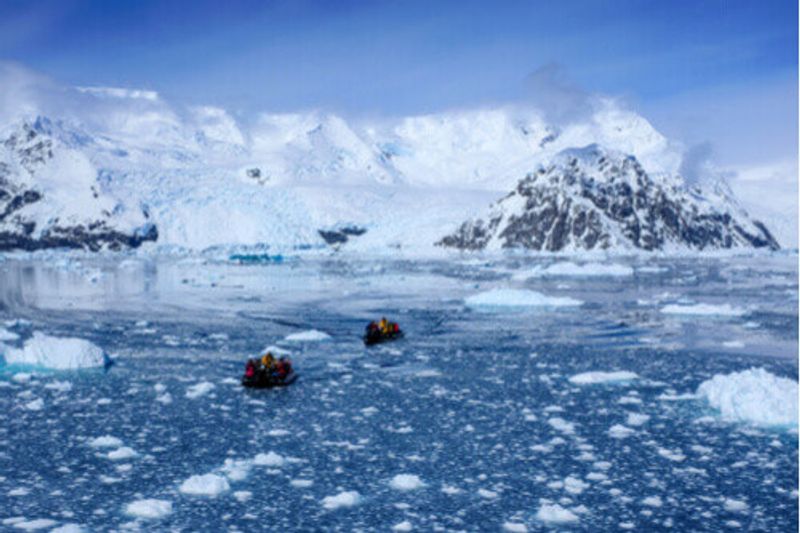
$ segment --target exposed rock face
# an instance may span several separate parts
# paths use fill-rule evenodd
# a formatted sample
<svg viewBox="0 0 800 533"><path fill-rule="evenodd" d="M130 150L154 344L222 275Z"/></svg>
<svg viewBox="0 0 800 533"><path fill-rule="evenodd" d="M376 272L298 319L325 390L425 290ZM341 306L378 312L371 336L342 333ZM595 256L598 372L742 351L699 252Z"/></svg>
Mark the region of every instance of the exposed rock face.
<svg viewBox="0 0 800 533"><path fill-rule="evenodd" d="M319 234L328 245L335 246L346 243L352 237L357 237L362 235L367 232L366 228L362 228L357 226L346 226L335 229L325 230L318 230Z"/></svg>
<svg viewBox="0 0 800 533"><path fill-rule="evenodd" d="M147 222L126 231L117 227L117 217L106 206L114 205L112 201L101 194L94 175L84 183L73 183L67 178L65 186L75 188L74 200L76 204L68 212L59 210L59 202L48 203L48 197L40 178L45 173L51 181L59 171L56 155L59 144L35 125L25 124L0 143L0 251L19 250L31 251L49 248L62 248L85 249L95 251L103 249L118 250L137 247L146 241L155 241L159 235L156 226ZM75 215L84 204L87 209L85 216ZM63 194L69 200L69 193Z"/></svg>
<svg viewBox="0 0 800 533"><path fill-rule="evenodd" d="M595 144L585 148L561 152L549 166L540 168L520 181L515 190L492 205L486 218L467 221L454 233L443 238L438 245L466 250L479 250L487 248L519 248L550 251L608 249L613 248L652 250L754 248L778 249L779 245L764 225L750 219L721 184L705 196L700 189L687 186L680 177L651 177L634 157L604 150Z"/></svg>

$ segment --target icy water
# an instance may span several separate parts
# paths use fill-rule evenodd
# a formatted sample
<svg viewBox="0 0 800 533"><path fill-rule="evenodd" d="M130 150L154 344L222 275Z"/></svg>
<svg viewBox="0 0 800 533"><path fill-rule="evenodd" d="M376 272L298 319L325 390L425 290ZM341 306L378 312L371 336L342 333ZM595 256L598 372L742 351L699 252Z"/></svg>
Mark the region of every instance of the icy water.
<svg viewBox="0 0 800 533"><path fill-rule="evenodd" d="M630 275L600 277L520 275L546 263L530 259L447 262L382 261L322 259L243 265L204 259L8 259L0 263L0 319L24 341L33 331L90 339L117 360L109 370L57 371L0 365L0 529L77 524L87 532L129 529L189 531L317 530L532 531L559 528L570 530L704 531L734 530L795 531L798 526L798 439L796 425L769 427L725 419L694 392L706 379L756 367L797 381L797 256L614 262L634 269ZM244 390L238 383L245 359L269 344L289 349L300 377L293 386L278 390ZM524 289L583 302L572 306L466 306L465 298L497 288ZM367 321L382 315L397 319L408 334L402 341L366 349L359 338ZM578 385L568 378L589 371L627 371L637 378ZM723 310L721 315L671 314L664 307L700 304ZM285 336L311 329L327 333L332 338L317 342L287 342ZM185 481L210 473L194 487L209 494L192 494Z"/></svg>

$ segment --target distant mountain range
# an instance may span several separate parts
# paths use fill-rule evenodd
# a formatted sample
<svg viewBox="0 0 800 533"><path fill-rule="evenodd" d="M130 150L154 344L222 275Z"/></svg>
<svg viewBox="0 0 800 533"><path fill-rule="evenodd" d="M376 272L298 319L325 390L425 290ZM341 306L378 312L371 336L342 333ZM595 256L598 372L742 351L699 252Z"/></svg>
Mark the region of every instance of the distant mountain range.
<svg viewBox="0 0 800 533"><path fill-rule="evenodd" d="M709 176L702 189L686 185L678 175L682 149L659 134L646 120L609 102L598 102L594 114L577 123L559 126L549 123L535 110L510 108L446 113L375 122L349 122L333 114L313 113L257 116L245 129L223 110L205 107L176 112L152 92L82 88L82 97L102 100L104 113L50 117L32 114L0 127L0 250L30 250L65 247L93 250L119 250L144 245L202 249L219 246L257 246L274 250L343 247L367 251L394 249L432 251L436 245L464 250L519 248L546 251L575 251L599 249L702 250L725 248L779 248L778 243L763 224L750 219L721 180ZM512 189L483 215L487 205Z"/></svg>

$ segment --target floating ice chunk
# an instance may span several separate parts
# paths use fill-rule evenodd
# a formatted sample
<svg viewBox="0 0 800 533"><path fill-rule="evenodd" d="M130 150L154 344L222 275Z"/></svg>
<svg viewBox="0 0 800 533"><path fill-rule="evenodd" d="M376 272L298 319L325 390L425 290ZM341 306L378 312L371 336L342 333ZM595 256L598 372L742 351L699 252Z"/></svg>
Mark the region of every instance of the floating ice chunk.
<svg viewBox="0 0 800 533"><path fill-rule="evenodd" d="M642 502L643 505L653 507L661 507L663 504L661 498L658 496L650 496L643 499Z"/></svg>
<svg viewBox="0 0 800 533"><path fill-rule="evenodd" d="M661 312L667 314L707 316L734 316L736 317L745 315L747 311L741 308L733 306L729 304L722 304L718 305L701 303L699 304L670 304L662 307Z"/></svg>
<svg viewBox="0 0 800 533"><path fill-rule="evenodd" d="M544 268L536 268L516 274L513 278L518 279L525 277L624 277L633 275L633 270L630 266L615 264L591 263L579 264L568 262L560 262L548 266Z"/></svg>
<svg viewBox="0 0 800 533"><path fill-rule="evenodd" d="M107 359L102 349L85 339L55 337L46 335L40 332L34 332L33 336L25 342L23 348L8 348L4 355L7 364L17 364L30 365L59 370L69 370L82 368L101 367L106 365Z"/></svg>
<svg viewBox="0 0 800 533"><path fill-rule="evenodd" d="M215 474L206 474L204 475L196 475L192 476L183 482L179 488L180 492L190 495L215 497L220 494L227 491L230 487L226 478Z"/></svg>
<svg viewBox="0 0 800 533"><path fill-rule="evenodd" d="M685 460L686 456L679 450L674 451L664 448L658 448L657 453L661 456L672 461L677 462L681 462Z"/></svg>
<svg viewBox="0 0 800 533"><path fill-rule="evenodd" d="M615 424L608 431L608 435L612 438L619 439L623 439L629 437L635 433L634 430L623 425Z"/></svg>
<svg viewBox="0 0 800 533"><path fill-rule="evenodd" d="M315 342L327 340L331 338L328 334L315 329L305 331L291 334L286 336L284 340L291 342Z"/></svg>
<svg viewBox="0 0 800 533"><path fill-rule="evenodd" d="M798 384L795 380L776 376L761 367L724 375L718 374L701 384L697 391L698 396L705 398L712 407L719 411L723 419L750 423L766 426L797 426L798 412Z"/></svg>
<svg viewBox="0 0 800 533"><path fill-rule="evenodd" d="M272 451L265 454L260 453L255 457L253 463L260 466L279 467L283 466L287 460L282 456Z"/></svg>
<svg viewBox="0 0 800 533"><path fill-rule="evenodd" d="M25 409L32 411L41 411L44 407L44 401L40 398L31 401L25 404Z"/></svg>
<svg viewBox="0 0 800 533"><path fill-rule="evenodd" d="M127 505L124 512L128 515L146 519L157 519L162 518L168 515L172 512L172 502L166 500L154 499L140 499L132 502Z"/></svg>
<svg viewBox="0 0 800 533"><path fill-rule="evenodd" d="M647 415L638 413L629 413L627 417L626 424L629 426L640 426L648 422L651 416Z"/></svg>
<svg viewBox="0 0 800 533"><path fill-rule="evenodd" d="M729 512L743 512L747 511L748 507L747 503L743 501L729 498L726 498L723 505L725 510Z"/></svg>
<svg viewBox="0 0 800 533"><path fill-rule="evenodd" d="M188 399L195 399L204 395L208 393L215 388L215 384L205 381L207 382L202 382L189 387L185 395Z"/></svg>
<svg viewBox="0 0 800 533"><path fill-rule="evenodd" d="M7 495L13 497L27 496L30 493L29 489L22 487L18 487L20 488L13 489L8 492Z"/></svg>
<svg viewBox="0 0 800 533"><path fill-rule="evenodd" d="M536 514L536 518L541 521L549 523L569 523L579 521L578 516L569 510L564 508L557 504L542 504Z"/></svg>
<svg viewBox="0 0 800 533"><path fill-rule="evenodd" d="M413 490L425 487L425 485L418 476L409 474L399 474L394 476L390 482L391 489L404 491Z"/></svg>
<svg viewBox="0 0 800 533"><path fill-rule="evenodd" d="M336 495L323 498L322 504L325 509L334 510L343 507L350 507L358 504L360 500L360 494L356 491L343 491Z"/></svg>
<svg viewBox="0 0 800 533"><path fill-rule="evenodd" d="M526 525L521 523L515 522L511 522L507 521L503 523L503 530L513 533L527 533L528 529Z"/></svg>
<svg viewBox="0 0 800 533"><path fill-rule="evenodd" d="M579 300L567 297L559 297L547 296L541 293L529 290L511 289L494 289L488 291L476 294L466 298L465 302L468 307L478 308L483 307L548 307L579 306L584 303Z"/></svg>
<svg viewBox="0 0 800 533"><path fill-rule="evenodd" d="M486 489L479 489L477 492L480 497L487 499L494 499L498 497L498 493L497 492Z"/></svg>
<svg viewBox="0 0 800 533"><path fill-rule="evenodd" d="M289 431L282 429L273 429L267 432L267 436L274 437L280 437L287 436L291 434Z"/></svg>
<svg viewBox="0 0 800 533"><path fill-rule="evenodd" d="M575 424L567 421L562 418L558 417L548 419L548 424L555 429L565 434L569 435L574 434L575 428Z"/></svg>
<svg viewBox="0 0 800 533"><path fill-rule="evenodd" d="M246 479L250 469L251 465L250 461L236 460L229 458L225 460L221 470L232 481L240 481Z"/></svg>
<svg viewBox="0 0 800 533"><path fill-rule="evenodd" d="M113 436L105 435L94 439L88 443L89 446L94 448L113 447L118 448L122 446L122 440Z"/></svg>
<svg viewBox="0 0 800 533"><path fill-rule="evenodd" d="M57 524L56 520L48 519L36 519L32 520L26 520L17 522L12 525L16 529L27 531L35 531L48 528L51 528Z"/></svg>
<svg viewBox="0 0 800 533"><path fill-rule="evenodd" d="M0 327L0 341L13 341L18 339L19 335L4 328Z"/></svg>
<svg viewBox="0 0 800 533"><path fill-rule="evenodd" d="M72 384L67 381L56 381L45 384L45 389L52 390L59 392L68 392L72 390Z"/></svg>
<svg viewBox="0 0 800 533"><path fill-rule="evenodd" d="M308 488L314 485L313 480L301 479L294 479L290 481L290 485L295 488Z"/></svg>
<svg viewBox="0 0 800 533"><path fill-rule="evenodd" d="M171 404L173 400L171 394L167 392L164 393L159 395L154 400L164 405L166 405Z"/></svg>
<svg viewBox="0 0 800 533"><path fill-rule="evenodd" d="M84 533L86 530L78 524L68 523L50 530L50 533Z"/></svg>
<svg viewBox="0 0 800 533"><path fill-rule="evenodd" d="M745 343L739 340L733 340L731 341L726 341L722 343L723 347L730 348L743 348L745 347Z"/></svg>
<svg viewBox="0 0 800 533"><path fill-rule="evenodd" d="M132 448L128 447L121 447L116 450L109 452L106 456L111 460L123 460L131 458L136 456L138 454Z"/></svg>
<svg viewBox="0 0 800 533"><path fill-rule="evenodd" d="M406 520L392 526L392 530L394 531L403 532L407 532L412 531L413 528L412 523Z"/></svg>
<svg viewBox="0 0 800 533"><path fill-rule="evenodd" d="M694 400L698 399L698 395L689 393L679 394L661 393L657 398L658 400L663 401L683 401Z"/></svg>
<svg viewBox="0 0 800 533"><path fill-rule="evenodd" d="M574 375L568 379L571 383L580 385L597 384L619 382L629 381L639 378L636 373L628 371L614 371L610 372L600 371L593 371Z"/></svg>
<svg viewBox="0 0 800 533"><path fill-rule="evenodd" d="M460 493L463 491L460 488L448 485L443 485L441 489L441 492L448 495L455 495Z"/></svg>
<svg viewBox="0 0 800 533"><path fill-rule="evenodd" d="M16 382L22 384L28 383L32 380L32 375L29 373L17 373L13 375L12 379Z"/></svg>
<svg viewBox="0 0 800 533"><path fill-rule="evenodd" d="M236 491L232 494L236 500L240 502L245 502L251 499L252 495L252 492L248 491Z"/></svg>
<svg viewBox="0 0 800 533"><path fill-rule="evenodd" d="M572 494L581 494L584 490L590 486L589 484L584 482L580 479L572 476L568 476L564 481L564 490Z"/></svg>

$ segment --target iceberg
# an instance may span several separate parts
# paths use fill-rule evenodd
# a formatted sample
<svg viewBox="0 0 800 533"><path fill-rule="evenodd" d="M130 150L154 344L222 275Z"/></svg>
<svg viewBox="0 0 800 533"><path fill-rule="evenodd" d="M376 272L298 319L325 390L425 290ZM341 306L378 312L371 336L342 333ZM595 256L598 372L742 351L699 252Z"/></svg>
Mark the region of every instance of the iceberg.
<svg viewBox="0 0 800 533"><path fill-rule="evenodd" d="M55 337L38 332L34 332L33 336L25 342L23 348L7 348L4 354L6 364L28 365L59 370L72 370L76 369L107 366L110 361L101 348L87 340L78 338Z"/></svg>
<svg viewBox="0 0 800 533"><path fill-rule="evenodd" d="M723 419L765 426L797 426L798 416L798 384L795 380L776 376L762 368L753 368L725 375L718 374L698 386L697 395L708 401L709 405L718 411Z"/></svg>
<svg viewBox="0 0 800 533"><path fill-rule="evenodd" d="M494 289L466 297L465 302L468 307L548 307L579 306L584 303L579 300L568 297L560 297L548 296L535 291L516 289Z"/></svg>

